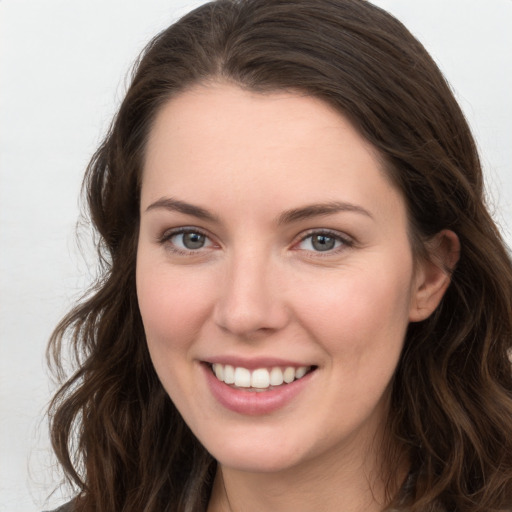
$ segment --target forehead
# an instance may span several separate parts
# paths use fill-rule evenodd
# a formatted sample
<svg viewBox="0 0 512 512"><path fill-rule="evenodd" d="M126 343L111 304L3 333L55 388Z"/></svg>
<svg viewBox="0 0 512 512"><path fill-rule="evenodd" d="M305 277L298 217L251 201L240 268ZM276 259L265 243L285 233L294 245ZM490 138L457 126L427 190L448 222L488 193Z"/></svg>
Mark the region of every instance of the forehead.
<svg viewBox="0 0 512 512"><path fill-rule="evenodd" d="M207 144L214 144L218 150L228 146L227 142L223 137L230 134L230 139L245 148L254 147L257 142L268 150L275 149L286 150L289 145L300 141L308 147L320 137L326 136L321 147L325 148L334 140L328 135L343 135L333 142L338 144L345 138L357 139L359 148L373 156L375 152L371 145L358 135L348 121L333 107L320 99L304 93L279 91L264 93L250 91L229 83L215 83L207 85L197 85L180 93L165 104L157 115L150 134L148 152L150 157L159 144L172 142L171 137L181 144L205 144L204 150L210 149ZM237 149L231 146L230 151Z"/></svg>
<svg viewBox="0 0 512 512"><path fill-rule="evenodd" d="M148 141L142 184L142 201L157 200L159 196L171 194L187 200L204 201L216 198L221 205L231 199L245 199L245 207L271 204L291 209L302 203L344 200L371 203L378 216L380 205L376 199L381 196L384 202L402 200L384 172L374 149L339 112L323 101L301 93L277 92L264 94L243 90L235 85L216 84L196 86L171 99L158 113ZM382 197L384 191L390 197Z"/></svg>

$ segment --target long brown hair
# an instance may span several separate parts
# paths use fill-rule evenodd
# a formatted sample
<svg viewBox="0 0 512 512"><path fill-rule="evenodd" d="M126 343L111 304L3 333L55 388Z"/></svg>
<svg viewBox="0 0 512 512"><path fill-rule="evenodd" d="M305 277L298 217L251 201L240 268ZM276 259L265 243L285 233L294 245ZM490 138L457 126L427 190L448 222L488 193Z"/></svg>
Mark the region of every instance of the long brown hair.
<svg viewBox="0 0 512 512"><path fill-rule="evenodd" d="M157 112L170 98L193 84L221 79L254 91L298 90L322 99L337 108L376 149L394 183L403 193L409 212L412 245L417 257L425 257L428 238L443 229L454 230L461 242L461 257L443 301L430 319L410 325L393 384L388 431L399 451L387 450L390 467L395 456L406 453L411 466L409 479L398 495L390 496L389 509L415 511L492 512L512 506L512 374L507 352L512 346L512 261L485 206L482 174L475 144L466 121L439 69L419 42L394 18L365 0L219 0L201 6L158 35L145 49L134 71L130 87L105 140L90 162L84 183L92 223L98 234L102 275L91 291L61 322L51 338L48 354L56 369L62 368L63 339L69 338L78 369L63 384L50 406L52 444L69 480L79 488L76 511L131 512L197 511L206 509L216 464L190 431L160 384L150 361L137 302L135 275L139 214L139 192L146 140Z"/></svg>

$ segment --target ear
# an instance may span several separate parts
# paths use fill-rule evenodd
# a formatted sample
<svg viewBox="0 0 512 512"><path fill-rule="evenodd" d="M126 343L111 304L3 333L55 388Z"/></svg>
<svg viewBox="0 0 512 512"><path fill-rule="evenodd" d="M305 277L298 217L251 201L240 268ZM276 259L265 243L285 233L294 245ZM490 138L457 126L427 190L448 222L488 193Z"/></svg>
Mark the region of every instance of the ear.
<svg viewBox="0 0 512 512"><path fill-rule="evenodd" d="M460 256L460 243L458 237L453 231L443 230L435 235L426 245L427 253L427 258L417 264L413 293L412 294L409 319L412 323L424 320L432 314L439 304L451 281L451 273L455 268Z"/></svg>

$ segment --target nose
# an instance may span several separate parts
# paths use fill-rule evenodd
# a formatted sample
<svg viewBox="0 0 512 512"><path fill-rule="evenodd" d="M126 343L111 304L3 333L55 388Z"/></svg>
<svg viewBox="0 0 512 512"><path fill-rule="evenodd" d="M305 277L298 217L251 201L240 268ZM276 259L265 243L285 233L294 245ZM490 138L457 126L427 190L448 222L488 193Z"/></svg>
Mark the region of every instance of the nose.
<svg viewBox="0 0 512 512"><path fill-rule="evenodd" d="M270 334L284 328L289 321L290 313L284 298L282 274L268 256L251 251L247 251L244 255L233 256L229 263L214 311L214 318L217 325L223 330L239 338L251 339Z"/></svg>

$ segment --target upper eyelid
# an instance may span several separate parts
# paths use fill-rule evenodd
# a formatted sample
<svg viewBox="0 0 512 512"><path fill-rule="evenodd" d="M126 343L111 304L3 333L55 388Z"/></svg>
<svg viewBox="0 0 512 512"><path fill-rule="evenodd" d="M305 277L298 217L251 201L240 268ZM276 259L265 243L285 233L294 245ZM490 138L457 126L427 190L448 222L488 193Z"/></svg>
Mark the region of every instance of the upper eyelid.
<svg viewBox="0 0 512 512"><path fill-rule="evenodd" d="M304 240L313 235L318 234L325 234L339 239L346 243L354 243L355 241L353 237L343 232L331 229L325 228L314 228L303 232L296 237L296 241L294 241L294 245L295 244Z"/></svg>
<svg viewBox="0 0 512 512"><path fill-rule="evenodd" d="M159 240L163 240L168 239L178 234L187 233L198 233L205 236L211 240L213 240L212 235L207 231L201 228L194 226L182 226L174 228L170 228L163 231L161 235L157 237Z"/></svg>

